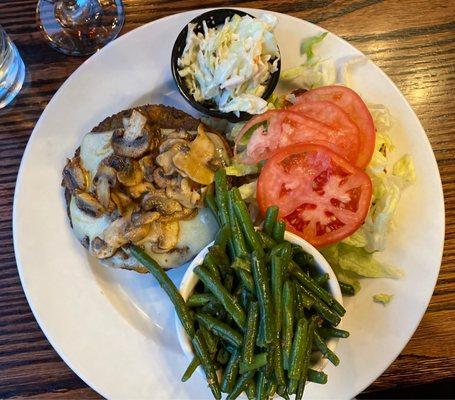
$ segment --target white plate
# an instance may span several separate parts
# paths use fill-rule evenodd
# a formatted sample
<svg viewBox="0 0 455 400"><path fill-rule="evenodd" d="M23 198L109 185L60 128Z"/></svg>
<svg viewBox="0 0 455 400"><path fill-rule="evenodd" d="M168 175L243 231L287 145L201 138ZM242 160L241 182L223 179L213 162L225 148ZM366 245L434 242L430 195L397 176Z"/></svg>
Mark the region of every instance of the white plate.
<svg viewBox="0 0 455 400"><path fill-rule="evenodd" d="M178 344L171 305L152 277L128 272L103 269L86 252L71 233L66 215L60 181L65 158L72 155L83 135L108 115L138 104L157 102L176 106L186 111L192 111L176 91L170 73L170 53L175 38L182 27L202 10L175 15L153 22L122 36L85 62L65 83L55 95L37 123L26 149L18 176L13 215L14 240L17 263L23 287L34 315L52 345L69 366L90 386L107 398L201 399L211 397L206 385L199 375L183 385L179 380L187 363ZM384 258L403 267L407 275L399 281L377 279L365 281L359 295L346 299L347 315L343 324L351 333L351 338L341 342L337 350L342 361L338 368L328 366L329 382L326 386L308 385L306 398L352 398L377 378L397 356L411 337L426 309L439 272L444 236L444 211L442 189L436 162L423 128L405 99L388 77L371 62L355 70L354 80L357 89L367 101L386 104L398 120L393 139L399 152L410 152L416 162L417 183L404 193L396 222L397 228L390 236ZM322 32L321 28L290 16L278 14L279 24L276 32L283 59L283 69L297 64L300 39ZM331 33L318 49L323 54L341 60L362 53ZM379 292L394 293L394 300L386 307L372 302L372 295ZM178 285L186 268L169 272Z"/></svg>

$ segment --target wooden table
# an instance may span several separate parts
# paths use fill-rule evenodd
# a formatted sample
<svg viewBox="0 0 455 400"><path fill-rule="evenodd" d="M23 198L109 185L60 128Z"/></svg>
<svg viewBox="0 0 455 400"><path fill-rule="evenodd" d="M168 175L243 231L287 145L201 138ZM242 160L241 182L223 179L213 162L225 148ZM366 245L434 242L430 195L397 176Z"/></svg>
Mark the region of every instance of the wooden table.
<svg viewBox="0 0 455 400"><path fill-rule="evenodd" d="M447 221L445 251L438 283L428 309L414 336L398 358L382 376L372 384L368 391L455 379L455 135L455 2L448 0L298 0L267 1L233 1L230 5L261 8L286 13L315 23L344 38L366 54L392 78L415 110L429 137L438 161L445 193ZM51 97L66 79L84 60L65 56L50 49L38 31L35 22L36 0L0 0L0 23L11 36L21 52L27 68L26 83L15 103L0 112L0 369L0 398L14 397L69 398L100 398L97 394L85 385L66 365L54 351L39 328L26 301L19 279L14 258L12 234L12 206L16 177L24 149L35 124ZM169 1L125 0L126 22L123 33L162 17L201 6L222 6L229 3L217 0L204 2L189 0Z"/></svg>

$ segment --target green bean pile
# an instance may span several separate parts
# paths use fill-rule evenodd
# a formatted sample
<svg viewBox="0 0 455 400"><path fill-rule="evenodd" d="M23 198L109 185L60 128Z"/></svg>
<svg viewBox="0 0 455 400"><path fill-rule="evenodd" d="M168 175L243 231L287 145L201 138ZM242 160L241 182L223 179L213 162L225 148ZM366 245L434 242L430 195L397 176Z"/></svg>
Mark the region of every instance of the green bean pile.
<svg viewBox="0 0 455 400"><path fill-rule="evenodd" d="M327 383L327 374L310 368L322 353L333 365L339 365L339 358L325 344L330 337L347 338L349 333L336 327L345 313L344 309L325 288L330 275L317 273L312 256L306 253L298 246L284 240L285 223L277 220L278 208L273 206L267 210L262 231L256 231L246 206L237 188L228 189L225 171L221 169L215 174L215 193L207 193L206 205L211 209L220 225L214 245L210 248L203 261L194 271L200 280L185 304L182 297L163 270L139 248L131 246L128 251L149 269L172 300L182 324L191 340L195 356L182 377L182 381L187 381L200 364L203 368L210 388L215 399L220 399L222 392L227 394L227 400L233 400L245 391L249 399L267 399L276 393L286 399L294 393L297 399L302 399L306 381L322 384ZM221 380L218 379L217 371L221 372Z"/></svg>

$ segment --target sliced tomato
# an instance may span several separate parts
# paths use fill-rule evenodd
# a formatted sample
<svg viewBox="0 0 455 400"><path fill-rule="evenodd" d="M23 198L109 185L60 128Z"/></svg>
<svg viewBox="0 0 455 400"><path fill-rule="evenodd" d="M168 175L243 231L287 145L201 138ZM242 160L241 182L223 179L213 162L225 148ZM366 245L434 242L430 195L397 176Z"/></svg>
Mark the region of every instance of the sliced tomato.
<svg viewBox="0 0 455 400"><path fill-rule="evenodd" d="M345 159L324 146L311 144L299 144L282 148L268 159L259 176L257 187L257 198L260 210L264 215L268 206L275 205L279 207L279 218L286 222L286 229L295 233L317 247L325 246L340 241L357 230L364 221L368 212L371 200L372 190L371 180L364 171L352 165Z"/></svg>
<svg viewBox="0 0 455 400"><path fill-rule="evenodd" d="M340 137L336 142L342 147L337 151L334 147L333 150L341 155L347 156L348 160L355 164L357 163L359 146L360 146L360 134L357 125L352 122L347 114L338 106L328 101L305 101L288 108L289 110L297 112L314 119L328 126L339 133ZM342 136L346 140L340 140Z"/></svg>
<svg viewBox="0 0 455 400"><path fill-rule="evenodd" d="M313 89L302 94L296 98L296 105L301 103L317 101L329 101L341 108L357 126L360 132L360 142L359 155L355 166L362 168L366 167L370 161L373 154L375 143L375 129L372 117L366 105L357 93L347 87L334 85Z"/></svg>
<svg viewBox="0 0 455 400"><path fill-rule="evenodd" d="M242 161L246 163L256 163L262 160L267 160L275 152L279 149L292 144L301 143L312 143L325 145L352 162L356 162L359 148L359 136L356 132L332 127L301 113L290 110L274 110L266 113L259 117L255 117L253 121L248 123L242 131L251 133L251 129L267 120L267 128L260 127L253 132L248 142L246 150L243 154Z"/></svg>

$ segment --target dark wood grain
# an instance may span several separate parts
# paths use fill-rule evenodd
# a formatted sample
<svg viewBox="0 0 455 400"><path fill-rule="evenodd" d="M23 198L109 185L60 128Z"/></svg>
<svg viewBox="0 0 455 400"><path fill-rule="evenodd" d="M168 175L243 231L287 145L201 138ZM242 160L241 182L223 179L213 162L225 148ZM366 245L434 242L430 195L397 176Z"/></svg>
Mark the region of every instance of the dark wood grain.
<svg viewBox="0 0 455 400"><path fill-rule="evenodd" d="M427 132L439 165L444 189L446 209L446 240L443 260L437 286L428 309L414 336L398 358L390 367L368 390L369 391L455 378L455 138L455 2L448 0L304 0L265 1L231 1L229 5L261 8L286 13L316 23L342 37L364 52L388 74L410 102ZM35 25L36 0L0 0L0 23L9 33L21 52L27 67L26 85L13 104L0 112L0 368L0 398L19 397L42 398L100 398L97 394L85 385L63 362L48 343L38 326L25 299L18 276L14 256L11 230L13 197L16 177L22 155L34 125L52 96L65 80L81 63L83 59L64 56L51 50L42 38ZM167 1L125 0L126 22L123 33L160 17L202 6L222 6L228 4L220 0L202 2L193 0Z"/></svg>

